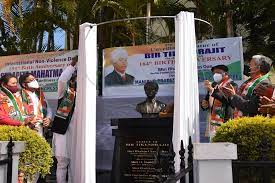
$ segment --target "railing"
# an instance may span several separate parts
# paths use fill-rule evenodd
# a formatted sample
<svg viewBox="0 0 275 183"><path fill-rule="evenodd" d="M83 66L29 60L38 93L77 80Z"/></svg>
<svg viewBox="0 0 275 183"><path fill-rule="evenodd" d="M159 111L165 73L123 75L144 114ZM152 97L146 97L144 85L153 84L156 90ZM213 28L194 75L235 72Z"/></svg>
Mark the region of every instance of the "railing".
<svg viewBox="0 0 275 183"><path fill-rule="evenodd" d="M260 153L261 151L261 156L258 161L250 161L236 160L232 162L233 174L233 182L236 183L271 183L275 182L275 161L271 161L268 152L270 152L271 148L271 143L265 140L261 142L262 143L258 146L259 148ZM274 155L273 160L275 157L275 153Z"/></svg>
<svg viewBox="0 0 275 183"><path fill-rule="evenodd" d="M12 142L12 138L11 138L7 146L7 149L8 155L7 159L1 160L0 161L0 166L2 165L6 165L7 163L7 183L12 183L12 168L13 158L12 160L13 153L13 149L14 143Z"/></svg>
<svg viewBox="0 0 275 183"><path fill-rule="evenodd" d="M275 161L233 161L233 183L271 183L275 182L275 173L274 175L275 169Z"/></svg>
<svg viewBox="0 0 275 183"><path fill-rule="evenodd" d="M185 163L185 150L183 145L183 141L181 139L181 147L179 153L181 161L180 164L180 171L175 173L175 169L174 165L175 161L174 162L175 153L173 150L173 146L171 145L168 153L160 153L158 149L158 151L156 157L156 169L158 173L156 177L156 183L175 183L179 181L181 182L179 183L185 183L186 181L186 174L188 174L189 182L189 183L193 183L194 182L193 171L193 146L192 141L190 136L189 138L188 153L188 157L187 162L188 160L188 165L186 168ZM163 175L162 169L160 163L162 159L168 159L168 176Z"/></svg>

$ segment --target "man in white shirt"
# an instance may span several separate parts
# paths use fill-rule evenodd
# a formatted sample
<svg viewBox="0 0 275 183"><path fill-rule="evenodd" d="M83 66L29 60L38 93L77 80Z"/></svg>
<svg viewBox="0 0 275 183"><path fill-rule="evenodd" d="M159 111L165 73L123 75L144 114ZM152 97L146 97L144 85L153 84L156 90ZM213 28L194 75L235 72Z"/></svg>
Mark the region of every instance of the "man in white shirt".
<svg viewBox="0 0 275 183"><path fill-rule="evenodd" d="M41 137L42 135L43 137L43 127L47 127L50 125L52 118L52 111L46 99L42 90L39 85L39 84L34 76L30 73L26 73L26 74L20 76L19 81L20 86L21 85L22 89L21 93L23 102L25 102L31 107L30 110L31 110L29 115L33 115L35 120L36 120L35 129Z"/></svg>
<svg viewBox="0 0 275 183"><path fill-rule="evenodd" d="M62 73L58 80L58 103L57 112L56 112L52 127L53 135L53 147L55 156L57 160L57 170L56 175L57 179L57 183L66 183L66 176L68 171L68 182L71 182L71 169L70 165L71 157L71 148L72 146L71 141L73 128L76 124L76 117L74 113L75 102L76 92L76 73L75 75L77 61L77 57L74 57L71 63Z"/></svg>
<svg viewBox="0 0 275 183"><path fill-rule="evenodd" d="M37 131L40 136L43 137L45 127L46 129L50 124L52 120L52 111L46 99L42 90L39 85L39 84L34 76L30 73L26 73L26 74L20 76L19 81L19 83L22 87L21 94L23 102L27 103L29 107L30 107L28 112L30 117L33 117L34 121L33 125L34 125L33 129ZM38 180L39 176L38 172L33 179L32 181L28 180L28 182L31 182L36 183Z"/></svg>

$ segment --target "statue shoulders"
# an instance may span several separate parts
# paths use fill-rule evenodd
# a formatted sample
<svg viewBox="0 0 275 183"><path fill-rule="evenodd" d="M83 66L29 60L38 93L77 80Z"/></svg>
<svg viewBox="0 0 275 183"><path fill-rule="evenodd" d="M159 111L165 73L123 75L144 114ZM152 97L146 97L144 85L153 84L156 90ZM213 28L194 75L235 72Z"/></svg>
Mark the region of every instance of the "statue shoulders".
<svg viewBox="0 0 275 183"><path fill-rule="evenodd" d="M136 107L137 112L138 111L142 111L142 110L146 105L146 101L144 101L142 102L137 104Z"/></svg>

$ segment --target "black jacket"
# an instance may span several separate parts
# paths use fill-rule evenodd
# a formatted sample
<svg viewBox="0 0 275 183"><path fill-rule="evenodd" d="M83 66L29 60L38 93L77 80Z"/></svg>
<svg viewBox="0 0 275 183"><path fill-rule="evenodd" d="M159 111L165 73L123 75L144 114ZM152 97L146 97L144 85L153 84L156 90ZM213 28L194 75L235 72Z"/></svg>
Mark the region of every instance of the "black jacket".
<svg viewBox="0 0 275 183"><path fill-rule="evenodd" d="M224 112L225 112L224 117L225 115L224 120L225 122L233 118L233 115L234 109L231 104L230 100L223 95L219 90L220 89L214 87L218 84L217 83L213 83L212 86L213 87L215 88L211 96L212 97L214 98L213 103L214 103L215 100L219 100L224 106L225 107ZM210 95L208 92L206 96L205 95L205 100L209 101ZM232 81L230 83L233 87L237 87L237 84ZM211 112L212 114L213 104L211 104L212 106L210 110L210 114ZM205 109L203 108L201 109L206 110L210 108Z"/></svg>

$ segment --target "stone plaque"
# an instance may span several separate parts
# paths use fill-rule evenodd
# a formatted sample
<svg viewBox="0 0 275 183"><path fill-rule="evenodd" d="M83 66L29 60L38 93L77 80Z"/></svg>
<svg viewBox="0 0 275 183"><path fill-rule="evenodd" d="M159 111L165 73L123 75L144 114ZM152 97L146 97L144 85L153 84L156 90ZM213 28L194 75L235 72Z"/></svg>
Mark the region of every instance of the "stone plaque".
<svg viewBox="0 0 275 183"><path fill-rule="evenodd" d="M113 165L113 173L112 182L121 183L151 183L155 182L155 175L157 175L155 168L155 157L158 147L161 152L168 152L170 146L172 135L172 124L173 122L171 118L148 118L146 119L140 118L136 119L122 119L122 121L119 121L118 128L115 133L113 133L116 137ZM163 162L162 165L164 175L168 169L167 163Z"/></svg>

